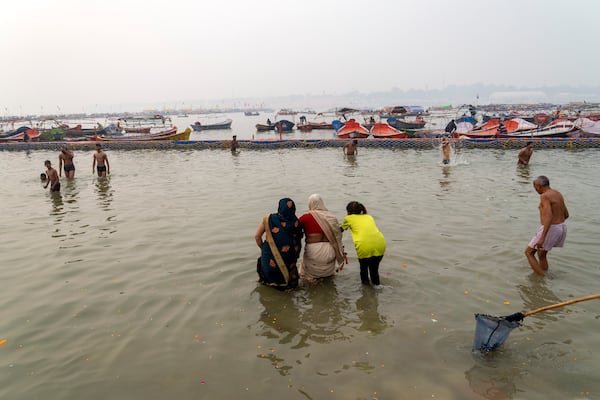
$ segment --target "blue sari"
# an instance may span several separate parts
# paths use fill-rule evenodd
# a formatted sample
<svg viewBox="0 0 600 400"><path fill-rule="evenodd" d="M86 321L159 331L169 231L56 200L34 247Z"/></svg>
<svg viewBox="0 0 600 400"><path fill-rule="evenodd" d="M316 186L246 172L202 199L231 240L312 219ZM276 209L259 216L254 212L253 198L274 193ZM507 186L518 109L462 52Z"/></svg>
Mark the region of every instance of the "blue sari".
<svg viewBox="0 0 600 400"><path fill-rule="evenodd" d="M261 254L257 262L257 272L261 283L283 290L297 287L299 278L297 263L301 249L301 240L303 236L303 230L295 214L296 207L292 199L284 198L279 201L278 212L265 216L264 220L266 240L262 243Z"/></svg>

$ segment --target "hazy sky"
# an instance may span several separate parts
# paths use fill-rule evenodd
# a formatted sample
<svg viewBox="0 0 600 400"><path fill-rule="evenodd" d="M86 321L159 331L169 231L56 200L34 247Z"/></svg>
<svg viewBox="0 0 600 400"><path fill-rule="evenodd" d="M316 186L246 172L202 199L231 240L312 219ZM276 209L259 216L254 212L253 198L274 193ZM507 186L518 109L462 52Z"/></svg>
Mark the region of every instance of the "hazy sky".
<svg viewBox="0 0 600 400"><path fill-rule="evenodd" d="M520 87L565 85L578 86L600 86L600 53L597 48L600 1L594 0L366 0L255 0L9 0L2 3L0 88L0 114L113 111L132 103L189 104L195 100L250 97L259 98L297 94L342 94L354 90L362 92L386 91L393 87L404 89L430 89L474 83L514 85Z"/></svg>

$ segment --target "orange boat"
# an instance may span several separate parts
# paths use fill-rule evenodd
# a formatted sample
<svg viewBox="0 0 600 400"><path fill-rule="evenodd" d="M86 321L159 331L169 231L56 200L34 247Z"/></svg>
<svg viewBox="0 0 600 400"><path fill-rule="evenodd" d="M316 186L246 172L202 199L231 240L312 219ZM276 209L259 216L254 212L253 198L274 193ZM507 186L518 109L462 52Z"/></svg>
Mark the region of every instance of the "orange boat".
<svg viewBox="0 0 600 400"><path fill-rule="evenodd" d="M337 137L347 139L350 138L364 138L368 137L370 133L368 129L354 119L351 119L346 122L343 125L337 132Z"/></svg>
<svg viewBox="0 0 600 400"><path fill-rule="evenodd" d="M374 124L371 128L370 133L376 138L408 138L408 134L397 129L385 122L379 122Z"/></svg>
<svg viewBox="0 0 600 400"><path fill-rule="evenodd" d="M464 133L460 133L460 137L477 138L491 138L497 136L497 133L499 125L499 119L491 119L484 124L479 129ZM507 133L509 133L517 131L519 127L519 122L512 120L507 120L502 122L506 128Z"/></svg>
<svg viewBox="0 0 600 400"><path fill-rule="evenodd" d="M33 140L38 138L41 134L37 129L27 129L27 130L8 136L0 138L0 141L24 141L25 134L27 134L28 138L27 140Z"/></svg>

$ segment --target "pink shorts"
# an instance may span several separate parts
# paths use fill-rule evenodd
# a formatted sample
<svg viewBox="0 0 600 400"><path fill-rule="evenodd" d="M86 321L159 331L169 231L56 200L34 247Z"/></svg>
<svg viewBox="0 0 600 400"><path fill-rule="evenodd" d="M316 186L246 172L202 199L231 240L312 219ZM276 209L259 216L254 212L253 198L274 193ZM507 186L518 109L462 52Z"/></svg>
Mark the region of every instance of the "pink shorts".
<svg viewBox="0 0 600 400"><path fill-rule="evenodd" d="M553 247L563 247L566 238L567 232L567 226L565 222L560 224L555 224L551 225L548 231L544 242L542 246L542 250L549 252ZM536 243L540 240L543 230L543 226L541 225L536 234L529 243L529 248L535 248Z"/></svg>

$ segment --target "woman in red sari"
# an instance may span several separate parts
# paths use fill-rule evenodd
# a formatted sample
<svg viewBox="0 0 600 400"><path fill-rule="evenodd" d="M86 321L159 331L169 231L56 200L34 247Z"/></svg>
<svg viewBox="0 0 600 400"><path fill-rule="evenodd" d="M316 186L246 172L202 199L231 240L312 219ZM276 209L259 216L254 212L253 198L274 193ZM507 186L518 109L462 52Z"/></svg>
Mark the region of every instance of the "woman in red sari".
<svg viewBox="0 0 600 400"><path fill-rule="evenodd" d="M302 261L299 267L300 276L305 280L310 281L319 278L331 276L335 274L338 268L341 270L346 259L342 242L342 237L341 226L335 215L328 210L325 205L323 200L319 194L312 194L308 200L308 205L309 211L300 217L299 220L306 235L306 244Z"/></svg>

